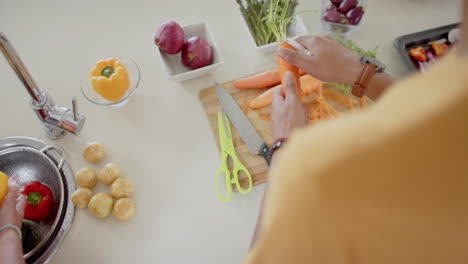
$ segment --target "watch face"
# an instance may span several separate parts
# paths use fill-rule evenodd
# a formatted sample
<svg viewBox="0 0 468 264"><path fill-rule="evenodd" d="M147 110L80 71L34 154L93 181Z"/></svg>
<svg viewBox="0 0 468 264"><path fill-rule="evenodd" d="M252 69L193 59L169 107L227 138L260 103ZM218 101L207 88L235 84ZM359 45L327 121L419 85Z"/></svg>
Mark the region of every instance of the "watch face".
<svg viewBox="0 0 468 264"><path fill-rule="evenodd" d="M379 72L383 72L385 70L386 66L381 62L373 58L366 56L365 56L361 58L361 62L364 64L368 64L373 65L377 67L376 71Z"/></svg>

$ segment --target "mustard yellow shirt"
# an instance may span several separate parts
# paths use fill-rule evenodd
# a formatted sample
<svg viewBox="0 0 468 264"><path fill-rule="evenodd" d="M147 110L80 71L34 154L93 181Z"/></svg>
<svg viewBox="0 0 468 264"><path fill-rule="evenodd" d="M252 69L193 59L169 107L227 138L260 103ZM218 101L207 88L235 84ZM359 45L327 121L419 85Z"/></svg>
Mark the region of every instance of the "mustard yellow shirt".
<svg viewBox="0 0 468 264"><path fill-rule="evenodd" d="M468 60L452 52L424 74L416 74L395 85L373 106L366 111L351 114L310 127L296 133L282 151L271 172L261 236L244 263L248 264L301 263L364 263L368 264L397 263L468 263Z"/></svg>

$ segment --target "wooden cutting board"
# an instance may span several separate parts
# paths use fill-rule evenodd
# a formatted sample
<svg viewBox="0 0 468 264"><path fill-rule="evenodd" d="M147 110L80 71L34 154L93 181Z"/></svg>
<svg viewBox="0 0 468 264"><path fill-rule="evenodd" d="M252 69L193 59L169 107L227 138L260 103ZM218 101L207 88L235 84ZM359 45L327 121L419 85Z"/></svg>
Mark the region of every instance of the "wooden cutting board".
<svg viewBox="0 0 468 264"><path fill-rule="evenodd" d="M272 124L270 120L266 120L261 116L270 116L271 110L271 106L258 110L253 110L247 107L248 103L267 89L239 89L235 88L232 81L222 84L233 97L241 107L246 106L247 112L247 116L260 135L269 146L273 143L272 132ZM233 125L231 125L235 148L238 156L241 161L251 173L253 180L253 185L259 184L267 181L267 176L269 167L262 157L252 155L248 150L244 142L240 137ZM219 149L219 140L217 124L217 115L221 107L217 97L215 87L213 86L200 91L200 99L207 114L210 122L211 127L216 138L216 142ZM340 112L346 112L350 110L332 99L330 93L336 94L341 93L339 88L332 85L323 85L323 95L327 98L327 102ZM248 180L240 175L242 188L247 187ZM360 100L353 96L349 97L356 103ZM369 104L373 104L367 98ZM234 191L237 188L233 187Z"/></svg>
<svg viewBox="0 0 468 264"><path fill-rule="evenodd" d="M269 167L263 157L252 155L248 150L246 145L233 125L231 124L232 135L236 152L240 160L246 167L252 175L253 185L255 185L266 182ZM213 86L200 91L199 97L207 114L212 129L215 136L218 147L219 149L219 139L217 123L217 116L222 107L219 102L217 97L215 87ZM260 113L269 116L272 107L267 107L257 112L249 109L247 113L248 118L256 129L259 134L269 146L273 143L272 132L272 126L271 121L265 120L260 117ZM267 89L256 89L244 90L238 89L233 86L233 81L222 84L233 97L241 107L246 104ZM242 188L247 187L248 183L247 179L242 175L239 175Z"/></svg>

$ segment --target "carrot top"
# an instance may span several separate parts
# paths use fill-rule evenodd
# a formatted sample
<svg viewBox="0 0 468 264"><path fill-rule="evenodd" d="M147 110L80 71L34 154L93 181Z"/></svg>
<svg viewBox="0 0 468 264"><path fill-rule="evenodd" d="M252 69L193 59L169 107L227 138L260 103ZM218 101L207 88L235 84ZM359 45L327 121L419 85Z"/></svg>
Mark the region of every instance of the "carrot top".
<svg viewBox="0 0 468 264"><path fill-rule="evenodd" d="M287 38L287 31L288 27L294 19L294 16L298 15L305 12L311 12L315 10L310 10L304 11L297 13L293 13L294 9L297 4L297 0L270 0L269 3L268 13L264 19L268 28L274 35L277 41L281 43L285 42Z"/></svg>

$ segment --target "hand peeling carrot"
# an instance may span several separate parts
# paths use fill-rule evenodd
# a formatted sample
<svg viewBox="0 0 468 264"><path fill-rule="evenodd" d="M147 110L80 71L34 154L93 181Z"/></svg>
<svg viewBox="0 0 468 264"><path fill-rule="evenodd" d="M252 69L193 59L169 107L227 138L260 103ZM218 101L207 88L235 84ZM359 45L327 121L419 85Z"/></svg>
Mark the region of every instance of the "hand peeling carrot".
<svg viewBox="0 0 468 264"><path fill-rule="evenodd" d="M234 87L241 89L253 89L268 88L277 85L281 83L281 79L277 69L271 70L260 73L244 78L234 81ZM299 69L299 75L302 76L306 74L303 70Z"/></svg>
<svg viewBox="0 0 468 264"><path fill-rule="evenodd" d="M290 71L294 76L296 80L297 88L297 90L299 98L302 98L303 93L301 87L300 77L299 72L299 68L287 62L281 58L282 57L277 56L277 61L279 74L281 79L281 83L284 84L284 76L287 71ZM284 48L296 50L293 46L286 42L283 42L279 47ZM283 84L282 90L286 94L285 88Z"/></svg>
<svg viewBox="0 0 468 264"><path fill-rule="evenodd" d="M305 75L300 77L300 82L304 95L309 95L321 90L323 85L323 82L309 75ZM255 109L259 109L271 105L274 95L274 89L281 86L277 85L277 86L273 87L261 94L256 98L249 104L250 108Z"/></svg>

